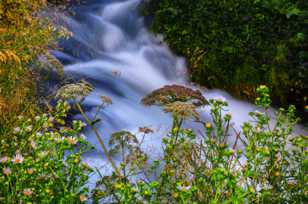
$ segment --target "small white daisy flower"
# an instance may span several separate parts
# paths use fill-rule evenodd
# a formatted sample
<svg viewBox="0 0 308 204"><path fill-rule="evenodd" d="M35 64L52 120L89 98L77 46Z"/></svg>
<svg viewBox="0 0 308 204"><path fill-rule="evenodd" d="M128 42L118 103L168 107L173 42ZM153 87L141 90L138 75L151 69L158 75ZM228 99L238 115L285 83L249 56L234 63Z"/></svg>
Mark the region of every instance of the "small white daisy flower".
<svg viewBox="0 0 308 204"><path fill-rule="evenodd" d="M12 160L12 162L16 164L20 164L23 163L24 159L24 157L19 153L15 154L15 155Z"/></svg>
<svg viewBox="0 0 308 204"><path fill-rule="evenodd" d="M15 126L14 131L15 134L20 132L21 130L21 128L20 127L16 127Z"/></svg>
<svg viewBox="0 0 308 204"><path fill-rule="evenodd" d="M32 125L30 125L26 127L26 131L29 132L31 132L33 128Z"/></svg>
<svg viewBox="0 0 308 204"><path fill-rule="evenodd" d="M10 159L6 156L0 158L0 163L5 163Z"/></svg>
<svg viewBox="0 0 308 204"><path fill-rule="evenodd" d="M11 169L8 167L7 167L3 169L3 174L5 174L7 176L11 174Z"/></svg>

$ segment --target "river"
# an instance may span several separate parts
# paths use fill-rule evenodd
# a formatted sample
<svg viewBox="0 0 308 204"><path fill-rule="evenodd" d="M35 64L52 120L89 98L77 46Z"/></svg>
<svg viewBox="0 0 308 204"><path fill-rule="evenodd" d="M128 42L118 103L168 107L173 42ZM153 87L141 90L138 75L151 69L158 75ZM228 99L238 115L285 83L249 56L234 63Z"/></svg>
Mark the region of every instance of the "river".
<svg viewBox="0 0 308 204"><path fill-rule="evenodd" d="M113 104L102 110L98 115L102 120L97 127L103 136L106 143L111 133L121 130L128 130L138 134L138 128L145 126L151 127L156 132L145 141L145 147L150 154L159 153L162 136L166 135L171 122L171 117L156 107L145 107L140 102L142 97L153 90L165 85L176 84L185 85L197 89L189 81L185 59L174 54L163 41L162 37L151 34L145 26L143 17L139 15L140 0L105 0L100 1L90 1L74 8L75 14L63 16L63 22L74 35L70 40L60 42L64 49L53 53L65 66L65 74L76 79L85 79L93 85L95 89L86 99L84 104L89 114L95 114L96 108L101 102L100 96L104 95L112 98ZM224 91L200 89L207 99L214 98L222 98L229 103L229 111L232 115L235 127L239 128L244 121L249 121L248 113L256 108L251 104L233 98ZM96 155L92 155L87 158L89 162L95 165L105 166L108 171L108 165ZM89 131L87 135L90 142L100 149L96 137ZM205 107L201 112L205 119L209 119L209 108Z"/></svg>

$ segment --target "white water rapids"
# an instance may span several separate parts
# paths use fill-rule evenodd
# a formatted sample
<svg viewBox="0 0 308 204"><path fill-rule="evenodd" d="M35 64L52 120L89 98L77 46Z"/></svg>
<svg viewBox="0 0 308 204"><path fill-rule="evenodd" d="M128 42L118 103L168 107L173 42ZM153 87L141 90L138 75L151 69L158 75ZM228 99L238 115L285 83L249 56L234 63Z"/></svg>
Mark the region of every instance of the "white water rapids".
<svg viewBox="0 0 308 204"><path fill-rule="evenodd" d="M88 113L95 113L95 107L101 103L100 96L105 95L112 99L113 104L104 109L100 113L101 122L97 127L107 144L109 135L116 131L127 130L137 133L139 127L148 126L154 128L158 133L148 137L146 141L146 148L149 153L159 152L162 136L166 135L167 129L170 125L171 119L169 115L162 112L159 108L143 106L140 101L143 96L156 89L169 84L179 84L193 87L188 80L185 59L174 55L165 43L150 33L144 25L144 19L138 13L139 0L102 0L88 3L75 9L76 15L64 17L64 22L73 33L73 37L68 42L63 42L64 50L55 52L56 56L65 64L65 74L85 79L92 84L95 88L92 94L86 98L85 103ZM224 97L229 102L229 109L238 129L244 121L249 121L248 112L254 110L254 106L248 103L234 99L228 94L219 90L202 90L207 99L220 97ZM87 160L100 166L104 165L105 161L92 154ZM97 140L92 132L87 132L89 141L99 148ZM209 110L207 106L203 111L205 118L209 118Z"/></svg>

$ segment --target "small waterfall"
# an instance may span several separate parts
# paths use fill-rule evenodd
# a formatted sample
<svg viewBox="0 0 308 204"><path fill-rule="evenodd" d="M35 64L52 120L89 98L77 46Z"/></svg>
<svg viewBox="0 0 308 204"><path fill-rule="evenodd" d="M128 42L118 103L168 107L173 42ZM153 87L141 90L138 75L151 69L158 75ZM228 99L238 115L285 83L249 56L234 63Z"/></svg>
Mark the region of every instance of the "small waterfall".
<svg viewBox="0 0 308 204"><path fill-rule="evenodd" d="M92 94L86 98L85 104L90 113L95 113L95 107L101 103L100 96L105 95L112 99L113 104L101 111L100 116L102 120L98 127L107 143L109 134L120 130L129 130L134 133L138 132L138 127L148 126L160 133L147 138L148 152L159 152L161 138L167 131L172 119L158 108L152 107L145 107L139 102L142 97L153 90L168 84L180 84L193 87L189 82L187 78L185 59L174 55L165 43L150 33L144 26L144 20L138 13L139 0L107 0L105 1L95 1L76 8L76 15L63 17L63 21L73 33L73 38L62 43L64 48L62 52L56 50L55 54L65 65L65 73L76 78L83 78L90 82L95 88ZM235 126L239 128L244 121L248 121L248 112L255 110L253 105L233 98L228 94L220 90L207 90L203 92L207 99L222 97L228 100L230 112L236 122ZM98 144L94 135L89 132L89 141L93 144ZM205 118L209 118L209 107L203 109ZM93 156L89 160L95 161L97 157Z"/></svg>

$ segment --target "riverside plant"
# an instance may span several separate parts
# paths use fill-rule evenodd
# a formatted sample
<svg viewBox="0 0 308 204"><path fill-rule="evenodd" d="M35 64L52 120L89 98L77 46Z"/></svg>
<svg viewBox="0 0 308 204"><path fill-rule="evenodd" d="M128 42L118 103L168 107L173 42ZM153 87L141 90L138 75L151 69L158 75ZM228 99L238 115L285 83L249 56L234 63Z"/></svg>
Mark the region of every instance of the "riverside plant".
<svg viewBox="0 0 308 204"><path fill-rule="evenodd" d="M84 128L84 123L80 121L72 121L72 125L66 124L65 119L67 116L67 112L70 108L68 102L58 101L55 107L46 114L37 115L33 121L22 116L18 117L17 125L12 136L12 140L20 138L27 138L27 140L22 140L18 142L19 146L14 146L10 151L0 152L0 203L82 203L89 199L88 190L85 186L92 170L86 163L82 162L82 154L90 150L91 148L86 141L84 136L79 132Z"/></svg>
<svg viewBox="0 0 308 204"><path fill-rule="evenodd" d="M79 111L95 134L112 169L112 173L107 175L97 171L100 176L95 188L90 194L85 186L93 169L82 162L82 154L91 149L80 132L86 124L80 121L73 121L69 126L65 120L70 105L60 99L51 113L38 116L33 121L20 116L12 138L24 137L27 133L29 139L10 151L1 152L0 165L0 203L77 203L89 201L95 203L241 203L305 203L307 199L307 136L292 134L297 120L293 105L287 110L279 109L273 122L269 109L271 102L268 88L262 85L257 89L258 95L256 101L257 111L250 113L251 120L243 125L240 131L235 130L232 124L232 116L226 112L227 102L223 100L206 100L199 91L177 85L167 86L156 90L143 98L142 102L148 106L155 105L160 107L174 118L170 132L162 138L162 156L154 161L142 147L144 138L150 136L154 131L146 126L139 129L141 137L124 130L111 135L108 146L104 143L103 136L95 126L99 121L97 115L89 116L82 108L83 99L92 91L91 85L83 81L70 85L64 86L57 91L56 98L71 100L73 107ZM200 115L201 106L210 106L211 120L204 121ZM182 126L186 120L191 120L202 127L200 132ZM107 97L103 96L101 105L96 108L98 112L113 102ZM228 140L231 136L236 138L233 143Z"/></svg>
<svg viewBox="0 0 308 204"><path fill-rule="evenodd" d="M145 105L159 105L166 113L171 113L174 120L172 130L162 139L163 155L159 160L150 161L148 155L139 148L143 139L139 140L130 132L122 131L113 135L110 140L111 149L109 155L118 154L122 159L117 172L107 176L102 176L93 192L93 201L97 203L228 203L304 203L308 200L306 187L307 181L307 136L293 136L293 130L297 120L294 106L290 106L289 110L279 109L276 113L275 121L271 119L269 108L271 103L269 89L265 86L261 86L256 90L258 94L256 101L257 111L250 113L251 118L250 122L244 123L240 131L234 130L231 121L233 117L229 114L223 114L227 106L227 102L223 100L212 100L208 101L197 91L176 85L171 85L157 90L147 96L142 100ZM182 127L183 121L191 119L203 126L202 132L196 133L193 129ZM212 118L210 121L203 121L199 115L199 107L209 104ZM231 134L236 137L233 143L227 142ZM147 131L148 135L153 131Z"/></svg>

